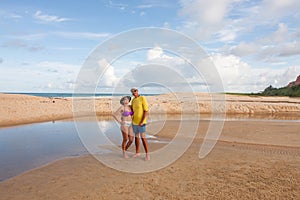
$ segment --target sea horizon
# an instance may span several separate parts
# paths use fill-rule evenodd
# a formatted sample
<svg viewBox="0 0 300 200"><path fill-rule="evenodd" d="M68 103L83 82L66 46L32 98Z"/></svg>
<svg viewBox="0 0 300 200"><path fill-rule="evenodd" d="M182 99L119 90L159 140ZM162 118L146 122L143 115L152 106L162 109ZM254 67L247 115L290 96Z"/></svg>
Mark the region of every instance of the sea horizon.
<svg viewBox="0 0 300 200"><path fill-rule="evenodd" d="M103 97L122 96L130 96L130 93L81 93L63 92L0 92L0 93L5 94L17 94L35 96L41 97L58 98L77 97ZM161 94L147 93L143 93L140 95L149 96L154 96L159 95Z"/></svg>

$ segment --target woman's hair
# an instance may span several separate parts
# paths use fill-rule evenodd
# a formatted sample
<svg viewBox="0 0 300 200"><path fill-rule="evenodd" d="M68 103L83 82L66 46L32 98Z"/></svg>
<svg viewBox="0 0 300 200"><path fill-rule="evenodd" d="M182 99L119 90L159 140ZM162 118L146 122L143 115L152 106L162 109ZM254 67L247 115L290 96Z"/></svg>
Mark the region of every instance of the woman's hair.
<svg viewBox="0 0 300 200"><path fill-rule="evenodd" d="M120 104L124 105L123 101L124 101L125 98L127 98L129 102L131 101L131 97L129 96L125 96L120 99Z"/></svg>

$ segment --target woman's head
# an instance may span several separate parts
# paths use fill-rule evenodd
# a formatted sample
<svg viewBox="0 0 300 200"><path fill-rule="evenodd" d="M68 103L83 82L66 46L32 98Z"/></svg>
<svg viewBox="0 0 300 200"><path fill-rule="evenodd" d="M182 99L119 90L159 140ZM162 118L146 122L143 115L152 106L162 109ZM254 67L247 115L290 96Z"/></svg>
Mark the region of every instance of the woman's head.
<svg viewBox="0 0 300 200"><path fill-rule="evenodd" d="M131 97L129 96L125 96L120 99L120 104L124 105L129 103L131 101Z"/></svg>

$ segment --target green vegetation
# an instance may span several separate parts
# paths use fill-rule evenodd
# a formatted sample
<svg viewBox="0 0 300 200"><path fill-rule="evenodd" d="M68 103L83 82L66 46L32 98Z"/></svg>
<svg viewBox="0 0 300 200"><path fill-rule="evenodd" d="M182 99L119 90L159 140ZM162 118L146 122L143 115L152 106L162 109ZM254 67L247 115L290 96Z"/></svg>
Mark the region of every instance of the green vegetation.
<svg viewBox="0 0 300 200"><path fill-rule="evenodd" d="M270 85L270 86L266 88L263 92L257 94L257 95L268 96L285 96L296 97L300 97L300 85L289 87L275 88Z"/></svg>
<svg viewBox="0 0 300 200"><path fill-rule="evenodd" d="M230 92L226 92L223 94L233 95L237 95L241 96L242 95L243 96L256 95L258 94L250 93L244 93Z"/></svg>
<svg viewBox="0 0 300 200"><path fill-rule="evenodd" d="M233 93L227 92L224 94L237 95L242 95L259 96L283 96L296 97L300 97L300 85L295 86L291 87L289 87L275 88L274 87L270 85L270 86L266 88L263 92L257 93Z"/></svg>

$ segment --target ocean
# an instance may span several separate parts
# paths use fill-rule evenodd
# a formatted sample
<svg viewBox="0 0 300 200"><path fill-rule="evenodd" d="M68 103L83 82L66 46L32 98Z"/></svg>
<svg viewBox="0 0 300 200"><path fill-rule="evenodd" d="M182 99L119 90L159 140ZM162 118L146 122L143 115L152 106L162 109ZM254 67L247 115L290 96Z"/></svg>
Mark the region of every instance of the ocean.
<svg viewBox="0 0 300 200"><path fill-rule="evenodd" d="M71 93L37 93L19 92L3 92L6 94L19 94L35 96L43 97L58 98L75 97L104 97L121 96L130 96L130 93L123 94L119 93L120 94L112 93L94 93L96 94L90 93L79 93L75 94ZM147 96L151 96L160 95L158 94L142 94L140 95Z"/></svg>

